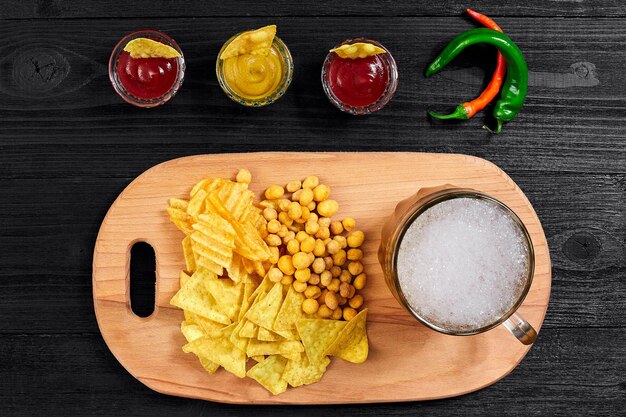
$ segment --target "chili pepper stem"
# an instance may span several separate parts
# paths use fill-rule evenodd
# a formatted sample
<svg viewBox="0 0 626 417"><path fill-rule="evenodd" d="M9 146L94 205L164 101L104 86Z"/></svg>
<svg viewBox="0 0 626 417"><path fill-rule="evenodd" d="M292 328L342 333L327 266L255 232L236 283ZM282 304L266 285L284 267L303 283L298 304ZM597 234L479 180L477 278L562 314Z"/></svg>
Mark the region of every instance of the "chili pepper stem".
<svg viewBox="0 0 626 417"><path fill-rule="evenodd" d="M457 106L453 113L447 114L442 114L431 111L427 112L432 118L443 120L447 119L451 119L468 120L468 114L464 105L462 104Z"/></svg>
<svg viewBox="0 0 626 417"><path fill-rule="evenodd" d="M487 130L489 133L494 134L501 134L503 123L503 121L501 120L497 120L497 126L495 131L491 129L486 125L483 125L483 129Z"/></svg>

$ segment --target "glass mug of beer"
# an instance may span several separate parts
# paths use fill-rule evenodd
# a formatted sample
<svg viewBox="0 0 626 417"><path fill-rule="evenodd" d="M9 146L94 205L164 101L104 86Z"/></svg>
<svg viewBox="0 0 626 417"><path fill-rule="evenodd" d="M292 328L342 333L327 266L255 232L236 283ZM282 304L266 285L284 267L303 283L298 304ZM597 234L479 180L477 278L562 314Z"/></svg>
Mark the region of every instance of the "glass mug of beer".
<svg viewBox="0 0 626 417"><path fill-rule="evenodd" d="M528 345L535 341L537 334L531 325L516 312L529 291L534 273L534 251L530 237L523 223L511 209L492 197L474 190L445 186L422 189L414 196L399 203L394 213L383 226L379 257L388 287L400 304L420 322L433 330L450 335L472 335L484 332L502 324L522 343Z"/></svg>

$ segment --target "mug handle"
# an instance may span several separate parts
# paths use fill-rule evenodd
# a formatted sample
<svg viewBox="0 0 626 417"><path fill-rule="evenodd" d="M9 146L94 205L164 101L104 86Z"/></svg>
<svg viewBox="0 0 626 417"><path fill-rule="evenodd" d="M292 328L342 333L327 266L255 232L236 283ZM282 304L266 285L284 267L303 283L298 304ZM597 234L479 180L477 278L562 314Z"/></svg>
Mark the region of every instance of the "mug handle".
<svg viewBox="0 0 626 417"><path fill-rule="evenodd" d="M537 334L534 328L519 314L515 312L503 323L506 328L522 343L525 345L533 344L537 337Z"/></svg>

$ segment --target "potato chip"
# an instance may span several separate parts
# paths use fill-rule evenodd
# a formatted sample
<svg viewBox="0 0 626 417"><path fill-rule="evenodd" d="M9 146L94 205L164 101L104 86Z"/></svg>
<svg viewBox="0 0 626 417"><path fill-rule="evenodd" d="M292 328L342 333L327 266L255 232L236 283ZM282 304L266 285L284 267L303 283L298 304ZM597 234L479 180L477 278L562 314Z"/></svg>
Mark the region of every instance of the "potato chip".
<svg viewBox="0 0 626 417"><path fill-rule="evenodd" d="M170 301L170 304L178 307L219 323L230 324L231 320L227 316L216 309L216 301L206 288L203 281L210 278L210 273L203 271L196 271L189 279L184 287L181 287Z"/></svg>
<svg viewBox="0 0 626 417"><path fill-rule="evenodd" d="M297 330L301 338L306 351L307 357L312 364L319 364L323 359L324 353L347 323L344 321L321 319L299 319L296 323Z"/></svg>
<svg viewBox="0 0 626 417"><path fill-rule="evenodd" d="M188 214L193 217L197 217L201 212L204 212L206 205L207 192L201 189L193 196L192 196L188 204L187 211Z"/></svg>
<svg viewBox="0 0 626 417"><path fill-rule="evenodd" d="M208 178L210 179L204 179L195 184L190 192L190 198L196 195L196 194L200 189L204 190L205 186L213 181L213 179Z"/></svg>
<svg viewBox="0 0 626 417"><path fill-rule="evenodd" d="M282 293L282 284L276 283L267 295L253 304L248 311L245 316L249 320L262 327L268 329L272 329L275 320L282 303L283 296Z"/></svg>
<svg viewBox="0 0 626 417"><path fill-rule="evenodd" d="M243 263L244 259L238 253L233 253L230 266L226 267L227 272L229 278L235 282L240 282L244 281L249 278L249 274L246 270Z"/></svg>
<svg viewBox="0 0 626 417"><path fill-rule="evenodd" d="M243 218L247 217L252 205L254 198L254 193L250 191L245 183L230 182L227 182L215 191L218 195L224 206L231 214L235 220L241 222Z"/></svg>
<svg viewBox="0 0 626 417"><path fill-rule="evenodd" d="M166 210L167 211L171 221L177 226L177 228L187 235L191 234L193 231L192 225L193 223L193 218L185 211L179 208L171 207L167 207Z"/></svg>
<svg viewBox="0 0 626 417"><path fill-rule="evenodd" d="M293 286L289 286L289 289L275 320L273 327L274 330L287 330L294 329L296 321L302 318L303 313L302 310L302 303L305 299L304 295L294 290Z"/></svg>
<svg viewBox="0 0 626 417"><path fill-rule="evenodd" d="M366 330L366 323L367 309L364 309L348 322L346 326L341 331L331 345L327 347L324 353L326 355L336 356L353 363L362 363L367 359L368 353L368 342Z"/></svg>
<svg viewBox="0 0 626 417"><path fill-rule="evenodd" d="M268 247L261 237L257 229L251 223L239 223L222 203L217 193L213 192L208 197L208 201L212 209L231 224L236 233L235 242L235 251L245 258L254 261L263 261L269 258L270 252Z"/></svg>
<svg viewBox="0 0 626 417"><path fill-rule="evenodd" d="M124 51L128 52L132 58L177 58L181 56L177 50L170 46L154 40L146 38L135 38L126 44Z"/></svg>
<svg viewBox="0 0 626 417"><path fill-rule="evenodd" d="M253 356L250 358L256 361L256 362L260 362L264 360L265 358L265 356L261 355L257 355L259 356Z"/></svg>
<svg viewBox="0 0 626 417"><path fill-rule="evenodd" d="M235 235L234 230L230 224L219 216L215 214L210 213L198 215L198 222L192 226L195 231L190 235L191 242L196 264L218 275L222 275L224 268L230 267L232 261Z"/></svg>
<svg viewBox="0 0 626 417"><path fill-rule="evenodd" d="M287 360L277 355L273 355L258 363L247 372L247 376L257 381L273 394L276 395L286 391L287 387L287 382L282 377L287 361Z"/></svg>
<svg viewBox="0 0 626 417"><path fill-rule="evenodd" d="M360 42L356 43L343 45L337 48L331 49L330 52L334 52L341 58L348 59L352 59L363 58L375 55L380 54L386 53L385 49L377 46L370 43L364 43Z"/></svg>
<svg viewBox="0 0 626 417"><path fill-rule="evenodd" d="M195 260L195 255L194 255L191 243L191 239L188 235L182 241L183 253L185 261L185 267L187 271L193 273L197 268Z"/></svg>
<svg viewBox="0 0 626 417"><path fill-rule="evenodd" d="M324 356L320 362L316 364L311 364L306 354L301 354L301 359L297 361L290 360L286 366L283 374L283 378L290 386L295 387L311 384L320 381L325 372L327 367L330 363L330 359L328 357Z"/></svg>
<svg viewBox="0 0 626 417"><path fill-rule="evenodd" d="M191 352L202 358L203 357L222 366L228 371L241 378L245 377L246 354L234 346L229 339L235 326L235 323L221 330L219 335L215 335L215 337L204 336L185 345L182 350L187 353Z"/></svg>
<svg viewBox="0 0 626 417"><path fill-rule="evenodd" d="M246 54L267 56L271 48L276 32L276 25L269 25L256 30L243 32L230 42L221 54L219 58L222 60Z"/></svg>
<svg viewBox="0 0 626 417"><path fill-rule="evenodd" d="M179 209L180 210L186 213L186 210L190 201L178 198L170 198L169 200L169 204L171 208Z"/></svg>

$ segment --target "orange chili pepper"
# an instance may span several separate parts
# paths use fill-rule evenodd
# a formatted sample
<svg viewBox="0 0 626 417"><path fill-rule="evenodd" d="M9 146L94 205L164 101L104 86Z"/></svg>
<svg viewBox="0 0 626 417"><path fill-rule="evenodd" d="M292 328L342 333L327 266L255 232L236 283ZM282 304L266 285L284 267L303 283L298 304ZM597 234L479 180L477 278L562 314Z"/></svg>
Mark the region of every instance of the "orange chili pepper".
<svg viewBox="0 0 626 417"><path fill-rule="evenodd" d="M472 117L479 111L485 108L496 96L501 88L506 70L506 61L500 52L497 53L497 64L490 82L480 96L471 101L463 103L457 107L453 113L445 115L433 112L428 113L433 117L439 119L457 119L466 120ZM484 15L474 11L468 8L466 11L471 17L486 27L496 31L503 32L501 28L490 18Z"/></svg>

